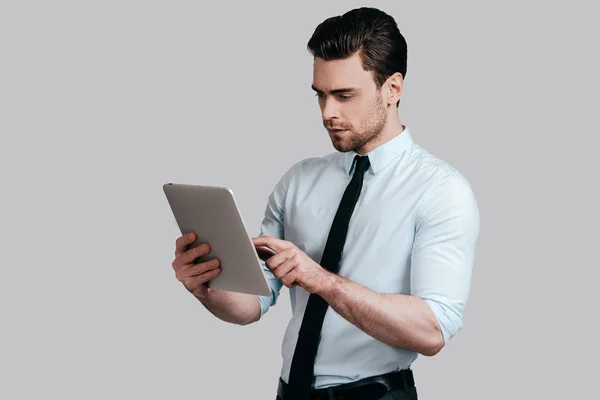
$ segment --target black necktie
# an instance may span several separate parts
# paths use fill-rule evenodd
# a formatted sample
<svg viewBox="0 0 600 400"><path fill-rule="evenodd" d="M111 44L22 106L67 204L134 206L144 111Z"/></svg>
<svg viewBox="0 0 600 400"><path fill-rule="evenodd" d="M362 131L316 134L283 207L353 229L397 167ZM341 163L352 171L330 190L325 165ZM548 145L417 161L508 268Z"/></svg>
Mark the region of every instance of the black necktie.
<svg viewBox="0 0 600 400"><path fill-rule="evenodd" d="M329 304L321 297L312 293L309 298L303 318L292 362L286 397L295 400L309 400L313 380L314 366L323 320ZM331 272L338 273L339 265L348 230L349 222L362 188L363 177L370 164L368 158L357 155L354 174L344 193L333 221L324 250L320 265Z"/></svg>

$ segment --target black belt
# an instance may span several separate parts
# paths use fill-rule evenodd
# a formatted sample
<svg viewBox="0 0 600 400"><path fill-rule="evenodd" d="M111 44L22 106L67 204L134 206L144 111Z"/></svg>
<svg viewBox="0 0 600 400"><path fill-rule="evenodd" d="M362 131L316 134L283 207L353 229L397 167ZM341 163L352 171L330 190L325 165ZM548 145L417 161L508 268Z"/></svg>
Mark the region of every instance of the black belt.
<svg viewBox="0 0 600 400"><path fill-rule="evenodd" d="M376 376L364 378L354 382L326 388L312 390L310 400L364 400L377 399L383 396L386 392L397 390L404 390L415 385L413 373L411 369L407 369ZM285 400L286 396L287 384L280 378L277 392L278 396Z"/></svg>

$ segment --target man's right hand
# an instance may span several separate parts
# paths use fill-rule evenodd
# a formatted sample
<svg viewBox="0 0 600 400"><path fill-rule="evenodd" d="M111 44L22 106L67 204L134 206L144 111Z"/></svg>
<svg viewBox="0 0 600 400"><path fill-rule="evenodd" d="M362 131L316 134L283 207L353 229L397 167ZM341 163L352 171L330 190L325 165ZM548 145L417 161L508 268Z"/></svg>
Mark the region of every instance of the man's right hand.
<svg viewBox="0 0 600 400"><path fill-rule="evenodd" d="M177 280L181 282L188 291L198 298L206 298L211 290L206 284L210 280L218 276L221 271L219 260L215 258L202 263L194 264L194 260L199 257L209 253L210 249L209 244L202 244L192 249L186 248L196 240L196 235L193 233L189 233L180 237L176 241L175 258L172 264L175 271Z"/></svg>

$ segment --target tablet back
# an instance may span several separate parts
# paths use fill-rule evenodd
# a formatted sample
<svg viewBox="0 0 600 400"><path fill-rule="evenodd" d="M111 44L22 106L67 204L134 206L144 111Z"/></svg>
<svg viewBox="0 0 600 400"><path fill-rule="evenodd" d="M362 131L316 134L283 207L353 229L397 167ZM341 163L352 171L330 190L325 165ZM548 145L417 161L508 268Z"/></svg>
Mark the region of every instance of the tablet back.
<svg viewBox="0 0 600 400"><path fill-rule="evenodd" d="M270 295L270 290L262 269L257 252L248 233L231 190L224 187L170 183L163 185L163 189L182 235L193 232L197 235L196 241L187 248L192 248L204 243L208 244L211 248L210 254L197 258L196 262L201 262L216 258L221 261L221 273L207 284L211 288L258 295Z"/></svg>

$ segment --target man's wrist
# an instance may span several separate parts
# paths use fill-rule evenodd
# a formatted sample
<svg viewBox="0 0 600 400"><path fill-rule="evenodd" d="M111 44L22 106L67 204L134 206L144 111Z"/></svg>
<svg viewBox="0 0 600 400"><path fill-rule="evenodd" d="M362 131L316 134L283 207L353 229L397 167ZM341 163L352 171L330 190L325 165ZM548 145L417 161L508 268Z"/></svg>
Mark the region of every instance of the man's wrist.
<svg viewBox="0 0 600 400"><path fill-rule="evenodd" d="M195 296L200 302L206 305L209 305L214 299L217 291L215 289L207 288L207 292L202 296Z"/></svg>
<svg viewBox="0 0 600 400"><path fill-rule="evenodd" d="M322 296L328 293L335 287L338 277L337 275L330 272L324 269L323 271L323 275L321 279L321 283L317 287L314 292L316 294Z"/></svg>

